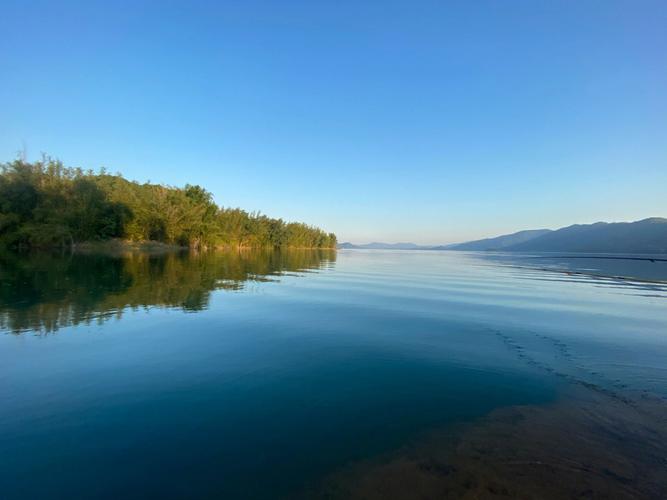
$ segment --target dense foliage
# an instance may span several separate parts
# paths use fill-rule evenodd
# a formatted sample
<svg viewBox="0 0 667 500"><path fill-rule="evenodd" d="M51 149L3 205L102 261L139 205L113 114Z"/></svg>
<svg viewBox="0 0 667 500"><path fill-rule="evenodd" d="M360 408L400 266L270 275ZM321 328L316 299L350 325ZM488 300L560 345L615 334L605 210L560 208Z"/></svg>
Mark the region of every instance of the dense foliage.
<svg viewBox="0 0 667 500"><path fill-rule="evenodd" d="M211 247L275 247L336 248L336 235L301 223L291 223L235 208L221 208L214 203L211 194L199 186L187 185L183 188L129 181L120 175L64 167L61 162L46 158L34 163L18 160L0 166L0 246L17 248L67 246L81 242L120 238L132 241L155 241L198 248Z"/></svg>

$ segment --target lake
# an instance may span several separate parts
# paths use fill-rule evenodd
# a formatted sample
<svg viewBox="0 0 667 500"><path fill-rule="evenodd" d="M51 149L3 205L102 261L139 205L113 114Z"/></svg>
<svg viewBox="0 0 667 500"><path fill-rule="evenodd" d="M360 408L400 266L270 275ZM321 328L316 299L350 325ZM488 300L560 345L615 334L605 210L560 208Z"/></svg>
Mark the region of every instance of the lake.
<svg viewBox="0 0 667 500"><path fill-rule="evenodd" d="M301 251L145 255L0 254L0 498L394 498L460 496L467 494L557 497L602 491L614 498L649 497L665 493L665 403L667 388L667 262L536 255L528 256L427 251Z"/></svg>

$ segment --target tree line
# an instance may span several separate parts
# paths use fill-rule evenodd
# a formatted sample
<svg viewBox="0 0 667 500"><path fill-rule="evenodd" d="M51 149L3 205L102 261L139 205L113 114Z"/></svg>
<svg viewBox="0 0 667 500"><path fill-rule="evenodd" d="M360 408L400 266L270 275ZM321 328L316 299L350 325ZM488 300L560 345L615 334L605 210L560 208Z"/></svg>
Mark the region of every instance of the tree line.
<svg viewBox="0 0 667 500"><path fill-rule="evenodd" d="M287 222L237 208L217 207L210 193L200 186L189 184L182 188L127 180L119 174L111 175L103 169L98 172L66 167L59 161L45 157L40 161L30 162L20 159L0 165L0 247L17 248L45 248L59 246L74 246L80 242L101 241L117 238L133 242L152 241L194 248L292 247L297 248L336 248L336 235L302 223Z"/></svg>

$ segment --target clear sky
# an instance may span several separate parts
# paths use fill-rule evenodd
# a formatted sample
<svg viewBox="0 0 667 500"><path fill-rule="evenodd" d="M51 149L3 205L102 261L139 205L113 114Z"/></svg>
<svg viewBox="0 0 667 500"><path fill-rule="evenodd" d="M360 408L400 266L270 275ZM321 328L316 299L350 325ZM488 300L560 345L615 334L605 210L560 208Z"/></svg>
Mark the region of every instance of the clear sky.
<svg viewBox="0 0 667 500"><path fill-rule="evenodd" d="M212 191L218 203L311 223L337 233L341 241L413 241L419 243L446 243L518 230L608 220L628 220L667 215L667 2L638 0L488 1L240 1L232 2L0 1L0 161L10 160L24 147L30 160L45 152L72 166L107 167L133 179L178 185L197 182Z"/></svg>

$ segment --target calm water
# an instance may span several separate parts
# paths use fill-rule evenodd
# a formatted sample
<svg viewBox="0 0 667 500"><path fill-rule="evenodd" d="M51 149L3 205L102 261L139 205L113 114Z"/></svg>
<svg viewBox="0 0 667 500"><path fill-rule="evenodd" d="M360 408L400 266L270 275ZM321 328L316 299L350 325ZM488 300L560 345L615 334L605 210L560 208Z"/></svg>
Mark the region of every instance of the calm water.
<svg viewBox="0 0 667 500"><path fill-rule="evenodd" d="M663 283L608 278L622 274L623 266L615 261L613 273L604 272L609 263L592 259L560 266L560 260L535 265L529 260L452 252L350 251L107 257L103 256L0 256L0 498L93 498L164 497L274 498L298 495L345 465L395 449L433 429L468 422L509 404L544 405L558 398L564 384L576 379L603 388L647 391L667 397L667 286ZM629 276L645 279L664 276L667 263L633 263L625 268Z"/></svg>

